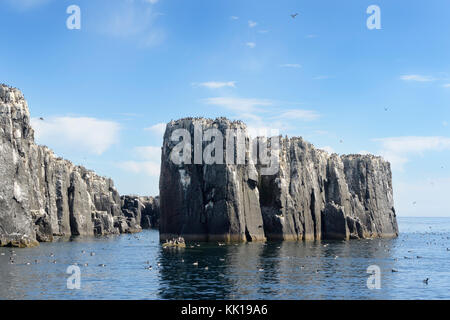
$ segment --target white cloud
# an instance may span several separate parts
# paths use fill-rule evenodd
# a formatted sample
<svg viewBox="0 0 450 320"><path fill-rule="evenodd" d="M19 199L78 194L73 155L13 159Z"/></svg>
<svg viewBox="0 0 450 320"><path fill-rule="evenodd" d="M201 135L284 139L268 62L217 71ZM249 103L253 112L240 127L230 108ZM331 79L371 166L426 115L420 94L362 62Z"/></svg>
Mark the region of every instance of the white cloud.
<svg viewBox="0 0 450 320"><path fill-rule="evenodd" d="M139 160L134 160L126 161L118 163L118 167L126 171L136 174L144 174L148 176L155 177L160 174L161 148L162 147L148 146L142 146L133 148L131 154Z"/></svg>
<svg viewBox="0 0 450 320"><path fill-rule="evenodd" d="M236 16L231 16L230 19L234 20L238 20L240 18Z"/></svg>
<svg viewBox="0 0 450 320"><path fill-rule="evenodd" d="M426 76L420 75L412 74L410 75L403 75L399 78L402 80L407 81L428 82L435 81L436 79L430 76Z"/></svg>
<svg viewBox="0 0 450 320"><path fill-rule="evenodd" d="M258 23L251 20L248 21L248 26L251 28L255 27L255 25L256 27Z"/></svg>
<svg viewBox="0 0 450 320"><path fill-rule="evenodd" d="M135 155L139 158L145 160L151 160L157 162L159 162L161 158L161 147L151 146L144 146L140 147L135 147L134 150Z"/></svg>
<svg viewBox="0 0 450 320"><path fill-rule="evenodd" d="M315 38L318 36L314 34L310 34L305 37L311 39L311 38Z"/></svg>
<svg viewBox="0 0 450 320"><path fill-rule="evenodd" d="M166 127L166 123L158 123L156 124L144 129L145 131L149 131L156 135L161 136L161 137L164 135Z"/></svg>
<svg viewBox="0 0 450 320"><path fill-rule="evenodd" d="M380 142L382 146L382 150L380 153L384 158L391 162L394 169L403 170L403 166L409 161L409 157L415 155L422 155L426 152L433 151L441 151L450 150L450 138L444 137L434 137L407 136L403 137L395 137L379 139L373 139L377 142Z"/></svg>
<svg viewBox="0 0 450 320"><path fill-rule="evenodd" d="M446 88L450 88L450 83L446 83L448 84L444 84L443 87Z"/></svg>
<svg viewBox="0 0 450 320"><path fill-rule="evenodd" d="M234 81L223 82L217 81L209 81L211 82L193 83L194 86L203 87L205 87L211 89L216 89L226 87L236 88L235 87L236 82Z"/></svg>
<svg viewBox="0 0 450 320"><path fill-rule="evenodd" d="M143 1L151 4L155 4L160 0L145 0Z"/></svg>
<svg viewBox="0 0 450 320"><path fill-rule="evenodd" d="M154 177L159 175L160 173L160 165L157 163L149 161L126 161L118 164L118 168L119 167L124 170L130 172L137 174L146 174L146 175Z"/></svg>
<svg viewBox="0 0 450 320"><path fill-rule="evenodd" d="M277 117L278 118L284 119L301 120L310 121L318 119L320 116L317 112L312 110L307 110L295 109L293 110L287 110L280 113Z"/></svg>
<svg viewBox="0 0 450 320"><path fill-rule="evenodd" d="M31 121L33 129L34 127L36 139L38 143L47 145L52 148L63 149L69 148L87 152L99 155L103 153L115 143L118 141L120 125L116 122L84 117L55 117L44 120L33 118Z"/></svg>
<svg viewBox="0 0 450 320"><path fill-rule="evenodd" d="M283 64L279 66L282 66L280 67L293 68L301 68L301 65L299 64Z"/></svg>
<svg viewBox="0 0 450 320"><path fill-rule="evenodd" d="M250 48L255 48L256 44L257 43L251 42L247 42L246 45L247 46Z"/></svg>

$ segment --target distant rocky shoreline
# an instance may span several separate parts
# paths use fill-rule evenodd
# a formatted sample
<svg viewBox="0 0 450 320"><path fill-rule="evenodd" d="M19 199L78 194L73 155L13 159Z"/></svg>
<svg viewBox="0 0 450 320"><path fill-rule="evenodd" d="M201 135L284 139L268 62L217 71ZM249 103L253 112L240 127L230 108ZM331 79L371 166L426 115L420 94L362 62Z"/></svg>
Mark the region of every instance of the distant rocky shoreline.
<svg viewBox="0 0 450 320"><path fill-rule="evenodd" d="M181 237L189 241L243 241L340 239L386 237L397 237L398 229L394 207L390 164L379 157L356 155L338 156L315 148L301 138L280 138L279 171L271 175L262 175L264 167L247 160L245 164L174 164L169 155L175 144L170 138L174 130L182 128L194 136L194 124L200 124L204 128L212 128L224 133L226 129L238 128L246 132L246 125L239 121L230 121L224 118L215 119L189 118L170 122L167 126L163 141L159 197L120 196L111 179L99 176L92 171L55 156L48 147L36 145L27 103L19 89L0 84L0 246L29 247L37 246L41 242L51 242L55 236L88 236L138 232L145 228L159 228L161 241ZM245 143L246 153L250 147L250 138L246 134Z"/></svg>

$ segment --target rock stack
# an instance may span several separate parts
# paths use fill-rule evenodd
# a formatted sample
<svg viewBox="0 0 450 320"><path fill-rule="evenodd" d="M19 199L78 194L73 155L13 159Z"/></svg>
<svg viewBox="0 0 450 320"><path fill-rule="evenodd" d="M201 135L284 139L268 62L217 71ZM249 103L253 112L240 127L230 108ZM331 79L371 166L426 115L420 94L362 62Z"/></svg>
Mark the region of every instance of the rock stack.
<svg viewBox="0 0 450 320"><path fill-rule="evenodd" d="M236 129L246 131L245 123L224 119L186 118L168 123L163 142L160 182L160 237L162 241L180 236L187 240L210 241L304 240L397 237L398 230L393 202L392 180L390 164L379 157L368 155L344 155L330 154L315 147L301 138L288 138L276 137L279 151L276 158L280 168L273 174L263 173L268 164L260 165L254 157L254 142L246 133L239 145L244 146L245 160L242 164L229 164L225 160L231 151L227 147L239 144L227 131ZM213 142L209 135L205 140L202 131L212 129L222 134L223 155L224 161L220 164L197 163L193 160ZM190 163L173 162L172 150L190 153ZM184 139L191 141L191 148L180 150L176 147ZM173 139L172 135L180 130L186 132L185 137Z"/></svg>

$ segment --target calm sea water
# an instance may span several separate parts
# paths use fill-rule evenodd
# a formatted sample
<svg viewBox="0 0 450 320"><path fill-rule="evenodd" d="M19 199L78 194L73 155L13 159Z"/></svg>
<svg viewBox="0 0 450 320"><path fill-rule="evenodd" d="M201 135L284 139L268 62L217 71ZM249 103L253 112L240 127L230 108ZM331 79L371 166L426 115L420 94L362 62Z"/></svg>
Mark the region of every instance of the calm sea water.
<svg viewBox="0 0 450 320"><path fill-rule="evenodd" d="M220 246L215 243L195 243L182 250L163 250L158 242L158 231L145 231L139 234L83 239L42 244L39 248L25 249L0 248L0 299L450 299L450 218L399 218L401 237L391 240L354 240L346 242L341 241L253 243ZM67 289L67 267L76 262L81 271L81 289ZM381 269L381 288L372 290L367 288L367 267L375 264ZM423 282L424 278L429 278L428 285ZM11 255L16 263L9 263ZM145 269L150 263L152 270Z"/></svg>

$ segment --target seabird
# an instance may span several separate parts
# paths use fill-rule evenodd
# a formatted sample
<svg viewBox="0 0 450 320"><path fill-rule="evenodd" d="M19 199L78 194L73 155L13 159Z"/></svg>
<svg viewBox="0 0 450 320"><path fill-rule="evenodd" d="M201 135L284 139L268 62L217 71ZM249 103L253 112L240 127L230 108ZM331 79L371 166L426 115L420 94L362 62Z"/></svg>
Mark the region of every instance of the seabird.
<svg viewBox="0 0 450 320"><path fill-rule="evenodd" d="M198 266L198 262L194 262L193 264L194 266Z"/></svg>
<svg viewBox="0 0 450 320"><path fill-rule="evenodd" d="M425 278L427 279L423 280L423 283L428 284L429 278Z"/></svg>
<svg viewBox="0 0 450 320"><path fill-rule="evenodd" d="M398 270L394 269L390 270L393 272L398 272Z"/></svg>
<svg viewBox="0 0 450 320"><path fill-rule="evenodd" d="M106 265L104 264L99 264L98 266L102 267L106 267Z"/></svg>
<svg viewBox="0 0 450 320"><path fill-rule="evenodd" d="M91 252L90 254L91 256L95 256L95 252Z"/></svg>
<svg viewBox="0 0 450 320"><path fill-rule="evenodd" d="M289 15L294 19L296 18L297 15L298 17L298 13L293 14Z"/></svg>
<svg viewBox="0 0 450 320"><path fill-rule="evenodd" d="M42 121L44 121L44 118L42 117L38 118Z"/></svg>

